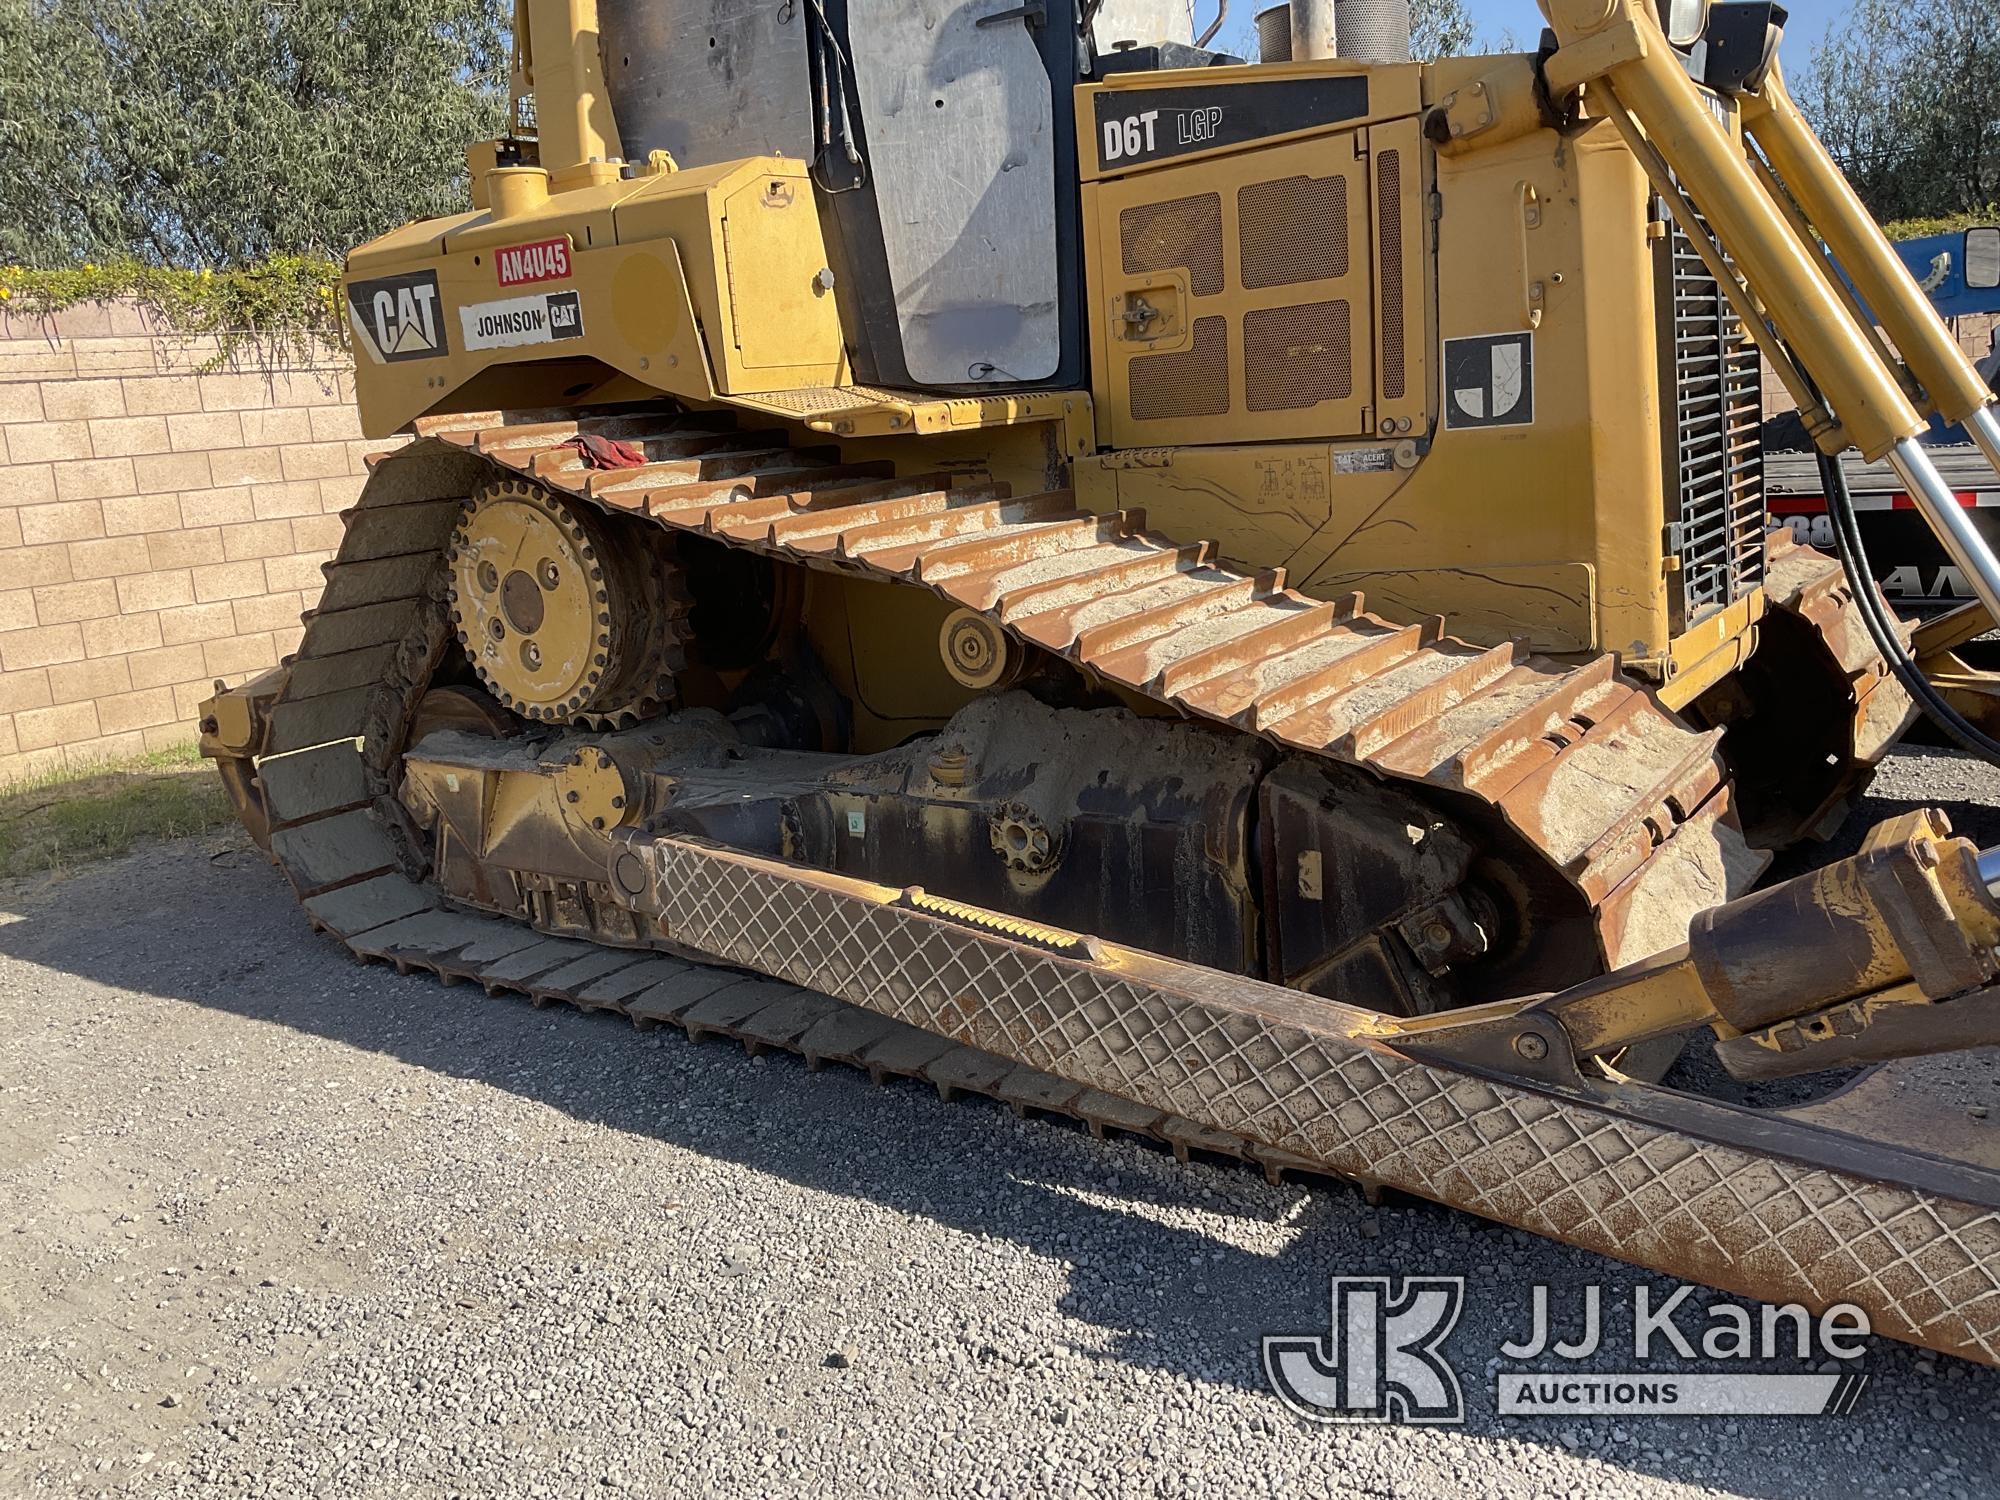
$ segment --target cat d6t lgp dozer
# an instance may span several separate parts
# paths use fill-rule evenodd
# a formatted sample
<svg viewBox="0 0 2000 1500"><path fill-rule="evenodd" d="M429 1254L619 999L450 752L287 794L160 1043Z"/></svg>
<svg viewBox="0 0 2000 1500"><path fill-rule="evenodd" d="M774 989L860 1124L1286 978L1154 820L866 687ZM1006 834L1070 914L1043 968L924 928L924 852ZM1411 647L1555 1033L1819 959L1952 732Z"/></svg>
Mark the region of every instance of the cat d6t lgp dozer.
<svg viewBox="0 0 2000 1500"><path fill-rule="evenodd" d="M1198 1149L1399 1187L1605 1253L1771 1299L1862 1304L1882 1331L1981 1360L2000 1359L2000 1148L1964 1099L1994 1081L1964 1050L2000 1040L1993 864L1927 814L1878 829L1858 856L1753 894L1774 849L1830 831L1920 703L1981 745L1979 682L1942 705L1842 531L1843 560L1767 538L1759 452L1761 351L1824 450L1890 458L1992 610L2000 574L1912 438L1935 409L2000 454L1986 394L1787 98L1774 59L1782 11L1766 3L1552 0L1539 53L1412 63L1396 3L1294 6L1258 65L1191 46L1183 7L1148 0L747 3L725 0L521 0L513 133L471 149L472 207L356 249L343 288L367 430L415 436L375 464L295 659L207 704L203 743L313 920L363 956L969 1091ZM1762 1112L1652 1082L1698 1027L1738 1078L1879 1068L1809 1104ZM1814 232L1838 253L1874 317L1827 267Z"/></svg>

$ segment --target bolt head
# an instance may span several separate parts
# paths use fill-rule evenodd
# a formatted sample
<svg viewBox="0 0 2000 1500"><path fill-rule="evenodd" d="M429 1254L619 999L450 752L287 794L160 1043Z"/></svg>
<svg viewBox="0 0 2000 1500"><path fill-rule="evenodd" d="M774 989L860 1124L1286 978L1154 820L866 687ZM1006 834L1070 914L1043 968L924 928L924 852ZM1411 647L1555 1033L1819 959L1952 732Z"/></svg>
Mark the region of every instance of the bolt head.
<svg viewBox="0 0 2000 1500"><path fill-rule="evenodd" d="M1545 1059L1548 1053L1547 1041L1539 1034L1532 1032L1525 1032L1515 1038L1513 1046L1518 1055L1529 1061L1539 1061Z"/></svg>

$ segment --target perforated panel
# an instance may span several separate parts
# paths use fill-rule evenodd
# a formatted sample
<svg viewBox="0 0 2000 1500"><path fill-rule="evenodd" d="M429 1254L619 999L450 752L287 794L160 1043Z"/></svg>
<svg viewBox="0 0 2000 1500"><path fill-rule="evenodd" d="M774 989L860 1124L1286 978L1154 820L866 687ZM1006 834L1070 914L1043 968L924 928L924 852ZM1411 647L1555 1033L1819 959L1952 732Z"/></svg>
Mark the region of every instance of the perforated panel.
<svg viewBox="0 0 2000 1500"><path fill-rule="evenodd" d="M1374 326L1378 305L1371 268L1379 243L1371 221L1374 162L1351 136L1247 149L1227 159L1158 164L1092 187L1087 202L1098 238L1093 336L1100 358L1102 435L1111 447L1334 440L1375 433L1372 405L1377 379ZM1421 389L1421 351L1406 354L1405 386Z"/></svg>
<svg viewBox="0 0 2000 1500"><path fill-rule="evenodd" d="M1313 177L1301 175L1246 185L1237 192L1242 285L1254 289L1346 276L1349 270L1348 185L1345 176Z"/></svg>
<svg viewBox="0 0 2000 1500"><path fill-rule="evenodd" d="M1351 309L1348 300L1337 300L1247 312L1243 320L1247 403L1251 411L1285 410L1312 406L1324 401L1347 399L1353 392Z"/></svg>
<svg viewBox="0 0 2000 1500"><path fill-rule="evenodd" d="M1204 317L1194 322L1192 347L1180 352L1136 357L1130 363L1131 415L1140 420L1221 415L1230 410L1227 325L1222 317Z"/></svg>
<svg viewBox="0 0 2000 1500"><path fill-rule="evenodd" d="M1386 401L1402 400L1406 394L1405 316L1403 289L1403 224L1401 194L1400 152L1392 149L1380 151L1377 158L1377 201L1379 250L1377 270L1381 291L1381 322L1382 396Z"/></svg>
<svg viewBox="0 0 2000 1500"><path fill-rule="evenodd" d="M1193 296L1217 295L1223 287L1222 215L1220 193L1210 193L1126 208L1120 215L1123 268L1128 275L1186 267Z"/></svg>

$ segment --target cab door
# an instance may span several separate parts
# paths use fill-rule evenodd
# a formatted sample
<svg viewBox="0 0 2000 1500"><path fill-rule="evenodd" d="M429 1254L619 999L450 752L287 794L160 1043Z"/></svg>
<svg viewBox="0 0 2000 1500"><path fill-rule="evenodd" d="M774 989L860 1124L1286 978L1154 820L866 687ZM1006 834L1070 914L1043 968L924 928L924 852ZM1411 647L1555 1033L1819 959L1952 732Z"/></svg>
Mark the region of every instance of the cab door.
<svg viewBox="0 0 2000 1500"><path fill-rule="evenodd" d="M916 385L944 387L1043 380L1056 374L1062 352L1051 80L1027 20L996 0L847 0L855 82L867 134L870 177L905 370Z"/></svg>

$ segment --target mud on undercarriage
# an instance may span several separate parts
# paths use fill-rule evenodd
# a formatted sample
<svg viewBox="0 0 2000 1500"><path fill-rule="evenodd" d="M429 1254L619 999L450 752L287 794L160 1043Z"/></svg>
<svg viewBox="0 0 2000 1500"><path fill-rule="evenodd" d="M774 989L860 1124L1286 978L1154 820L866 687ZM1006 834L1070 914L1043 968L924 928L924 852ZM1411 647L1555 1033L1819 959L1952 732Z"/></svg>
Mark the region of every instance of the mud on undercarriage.
<svg viewBox="0 0 2000 1500"><path fill-rule="evenodd" d="M402 799L433 840L435 874L444 892L465 904L531 922L543 931L623 944L662 942L608 890L625 832L685 835L884 883L916 885L1031 921L1067 927L1219 970L1408 1016L1571 982L1588 974L1587 912L1574 901L1565 952L1552 916L1562 893L1545 889L1539 920L1513 907L1520 886L1471 837L1415 797L1345 767L1278 753L1258 740L1111 709L1058 709L1019 691L970 703L942 729L885 754L858 758L747 745L722 714L696 709L613 734L495 739L448 729L427 737L406 754Z"/></svg>

